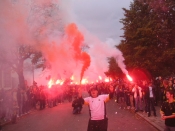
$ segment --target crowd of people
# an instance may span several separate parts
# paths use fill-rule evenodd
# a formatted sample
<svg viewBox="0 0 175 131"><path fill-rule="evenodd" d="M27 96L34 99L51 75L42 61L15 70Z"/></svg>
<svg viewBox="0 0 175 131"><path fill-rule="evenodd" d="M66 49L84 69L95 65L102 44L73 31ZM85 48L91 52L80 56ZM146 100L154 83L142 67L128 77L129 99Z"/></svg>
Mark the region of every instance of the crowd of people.
<svg viewBox="0 0 175 131"><path fill-rule="evenodd" d="M24 88L26 89L18 88L13 88L8 90L4 90L3 87L0 91L0 114L1 122L4 121L12 121L12 123L15 123L13 116L19 117L30 112L33 108L34 109L42 110L45 109L47 105L47 107L51 108L59 104L61 104L66 100L70 102L72 102L73 95L74 96L75 96L77 92L77 88L76 84L75 86L68 85L70 86L59 86L57 85L53 86L50 88L43 86L37 86L37 84L34 85L29 87Z"/></svg>
<svg viewBox="0 0 175 131"><path fill-rule="evenodd" d="M164 79L163 79L160 77L157 78L157 79L149 81L145 80L135 82L123 81L117 81L106 84L102 83L100 83L90 86L96 86L98 90L99 94L109 94L110 92L110 88L114 89L113 90L113 98L115 98L115 102L119 104L119 109L130 109L136 111L134 112L142 111L146 113L148 113L148 117L152 116L151 115L151 110L153 111L153 115L156 116L156 113L155 106L161 106L163 102L167 100L166 95L166 90L171 90L169 91L175 92L175 79L174 79L171 77ZM72 106L74 107L74 110L76 110L74 104L75 103L76 103L77 108L82 106L80 102L79 104L76 96L75 101L76 102L74 102ZM79 106L78 106L77 105L81 105Z"/></svg>
<svg viewBox="0 0 175 131"><path fill-rule="evenodd" d="M119 79L108 83L103 82L94 84L86 85L63 85L61 86L55 85L50 88L43 86L38 86L35 84L32 86L24 88L26 89L18 88L13 88L9 90L4 90L3 87L0 91L0 117L1 123L4 121L12 121L12 123L16 123L16 118L28 113L33 109L37 109L42 110L47 107L51 108L60 104L64 103L65 101L72 102L72 107L75 106L73 102L73 98L77 99L78 95L78 88L82 88L88 92L90 87L95 86L98 90L98 94L112 94L110 99L115 99L115 102L119 104L119 109L128 109L135 110L135 112L140 111L144 111L148 113L148 117L152 116L151 115L151 109L153 112L154 116L156 116L156 112L154 106L160 106L166 99L165 92L167 89L170 90L175 91L175 80L171 77L164 79L159 77L154 80L149 81L145 80L135 82L131 82L127 80L123 80ZM75 112L75 107L72 113L76 114L81 112L81 109Z"/></svg>
<svg viewBox="0 0 175 131"><path fill-rule="evenodd" d="M161 77L160 77L154 81L147 81L145 80L132 83L124 82L119 82L112 84L108 85L106 89L105 87L102 83L101 87L98 83L98 85L92 85L89 91L89 97L84 98L83 99L81 95L73 101L72 106L74 107L73 110L73 114L79 114L81 111L83 103L84 104L88 104L90 117L89 119L87 131L107 131L108 123L108 119L106 113L105 103L110 99L112 99L115 95L116 97L116 102L120 104L120 109L127 109L134 109L136 113L138 111L143 111L147 113L149 118L151 115L151 111L153 111L154 116L156 116L156 112L155 105L161 105L160 109L161 119L165 121L165 124L164 131L175 131L175 96L175 85L174 81L171 77L162 81Z"/></svg>
<svg viewBox="0 0 175 131"><path fill-rule="evenodd" d="M166 90L170 90L174 92L175 90L175 81L172 77L164 79L163 79L160 77L159 76L156 80L146 81L147 80L140 81L133 83L128 83L118 84L116 87L115 91L117 100L115 101L120 104L120 108L134 109L136 111L134 112L141 111L146 111L144 112L148 113L148 118L151 114L151 110L152 108L154 112L154 116L156 116L155 110L154 106L161 106L164 100L165 102L166 100Z"/></svg>

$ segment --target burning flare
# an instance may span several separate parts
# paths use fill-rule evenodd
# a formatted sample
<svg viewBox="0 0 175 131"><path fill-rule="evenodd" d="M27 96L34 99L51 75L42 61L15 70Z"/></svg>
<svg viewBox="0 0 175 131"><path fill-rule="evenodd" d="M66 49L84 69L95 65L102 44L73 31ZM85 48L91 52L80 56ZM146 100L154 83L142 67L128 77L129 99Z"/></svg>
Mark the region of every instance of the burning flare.
<svg viewBox="0 0 175 131"><path fill-rule="evenodd" d="M103 77L99 76L99 79L102 80L102 78Z"/></svg>
<svg viewBox="0 0 175 131"><path fill-rule="evenodd" d="M105 78L105 82L109 82L109 78Z"/></svg>
<svg viewBox="0 0 175 131"><path fill-rule="evenodd" d="M54 85L63 85L64 81L65 80L59 80L59 79L55 81L54 79L50 79L48 83L48 88L50 88Z"/></svg>
<svg viewBox="0 0 175 131"><path fill-rule="evenodd" d="M126 75L126 77L127 77L129 81L133 81L134 80L130 77L132 76Z"/></svg>
<svg viewBox="0 0 175 131"><path fill-rule="evenodd" d="M81 84L87 84L88 82L88 80L86 79L82 79Z"/></svg>
<svg viewBox="0 0 175 131"><path fill-rule="evenodd" d="M48 83L48 88L51 88L54 83L52 79L50 79Z"/></svg>

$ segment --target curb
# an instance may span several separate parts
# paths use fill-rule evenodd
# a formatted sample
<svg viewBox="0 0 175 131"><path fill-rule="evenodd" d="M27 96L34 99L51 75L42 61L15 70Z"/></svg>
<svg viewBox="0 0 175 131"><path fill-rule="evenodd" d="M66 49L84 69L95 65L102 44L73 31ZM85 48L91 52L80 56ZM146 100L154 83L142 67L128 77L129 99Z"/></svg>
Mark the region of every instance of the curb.
<svg viewBox="0 0 175 131"><path fill-rule="evenodd" d="M164 128L161 127L157 124L151 121L149 120L151 119L149 119L140 113L138 111L136 114L138 115L145 120L150 124L160 131L164 131Z"/></svg>

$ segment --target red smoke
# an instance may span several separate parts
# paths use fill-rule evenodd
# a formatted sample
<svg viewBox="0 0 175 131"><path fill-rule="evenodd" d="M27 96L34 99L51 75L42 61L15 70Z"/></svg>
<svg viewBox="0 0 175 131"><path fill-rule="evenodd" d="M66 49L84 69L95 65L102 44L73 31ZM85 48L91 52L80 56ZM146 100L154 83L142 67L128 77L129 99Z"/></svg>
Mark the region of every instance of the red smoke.
<svg viewBox="0 0 175 131"><path fill-rule="evenodd" d="M81 54L81 58L83 61L83 66L81 71L80 82L80 84L83 77L85 70L90 66L90 62L91 62L89 54L85 53L87 52L82 52Z"/></svg>
<svg viewBox="0 0 175 131"><path fill-rule="evenodd" d="M84 36L83 35L78 29L75 23L72 23L68 25L66 29L66 32L68 36L69 41L72 41L72 45L75 52L74 57L77 60L83 61L83 66L81 70L80 79L80 84L83 77L85 70L88 69L89 65L90 67L90 55L85 52L84 53L81 49L84 39Z"/></svg>
<svg viewBox="0 0 175 131"><path fill-rule="evenodd" d="M80 60L81 58L81 47L84 40L84 36L82 34L78 29L75 23L73 23L69 24L66 28L66 30L65 30L68 36L69 41L72 41L72 45L75 52L74 56L76 60Z"/></svg>

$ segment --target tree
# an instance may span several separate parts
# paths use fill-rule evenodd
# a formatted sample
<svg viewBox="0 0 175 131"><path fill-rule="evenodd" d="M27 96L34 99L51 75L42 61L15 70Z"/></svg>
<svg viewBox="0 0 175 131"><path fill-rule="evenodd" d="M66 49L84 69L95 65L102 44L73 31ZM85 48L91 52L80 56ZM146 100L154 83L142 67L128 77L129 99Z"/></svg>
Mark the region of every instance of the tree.
<svg viewBox="0 0 175 131"><path fill-rule="evenodd" d="M109 71L105 72L105 75L111 78L115 79L122 76L123 74L120 68L119 68L117 63L116 62L115 58L114 57L110 57L109 59L108 57L109 68L108 66L108 70Z"/></svg>
<svg viewBox="0 0 175 131"><path fill-rule="evenodd" d="M17 73L19 82L19 87L23 89L25 89L26 88L24 74L23 75L24 69L24 61L27 60L32 60L30 61L34 64L37 64L40 58L41 60L42 56L40 52L38 52L31 47L32 46L23 45L19 45L17 46L11 50L7 52L1 52L0 57L0 61L5 63L9 65L12 69L13 70ZM41 64L45 63L43 62L45 61L41 62L39 63Z"/></svg>
<svg viewBox="0 0 175 131"><path fill-rule="evenodd" d="M0 18L1 16L0 23L1 30L0 35L1 36L0 43L1 41L0 50L1 48L0 57L0 61L3 62L7 63L18 75L20 88L25 88L25 80L23 72L24 70L24 61L28 60L32 60L31 61L32 64L36 65L36 68L46 68L50 64L46 64L46 59L43 58L43 54L42 54L41 49L39 49L41 43L46 39L51 32L52 34L52 30L56 30L60 33L63 29L63 25L60 21L60 16L58 13L59 9L57 4L43 1L44 3L39 4L35 1L26 1L20 0L22 1L9 1L1 2L0 7L1 7ZM8 41L8 40L10 38L14 40ZM19 43L23 43L24 44L19 44ZM17 35L15 34L17 31Z"/></svg>
<svg viewBox="0 0 175 131"><path fill-rule="evenodd" d="M148 71L152 73L153 76L162 75L169 75L173 72L175 72L174 66L175 62L175 41L174 37L175 27L175 12L174 14L175 6L175 2L170 0L162 2L161 4L160 0L134 0L130 5L130 9L123 8L125 18L121 19L121 23L123 23L123 27L124 33L121 43L118 47L123 53L126 61L125 62L129 70L136 68L141 68Z"/></svg>

